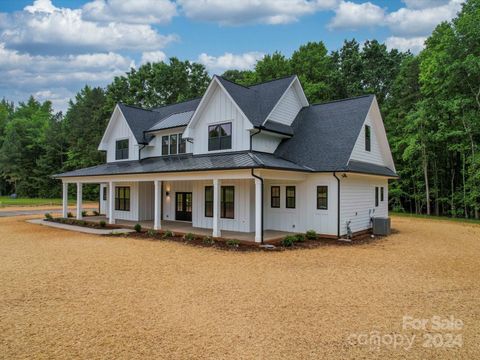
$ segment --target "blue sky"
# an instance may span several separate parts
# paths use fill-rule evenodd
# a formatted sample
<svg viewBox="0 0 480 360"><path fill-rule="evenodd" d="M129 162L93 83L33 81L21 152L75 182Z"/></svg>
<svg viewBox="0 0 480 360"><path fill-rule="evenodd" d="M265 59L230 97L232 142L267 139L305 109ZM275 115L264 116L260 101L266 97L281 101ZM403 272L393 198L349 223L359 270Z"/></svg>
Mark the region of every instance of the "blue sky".
<svg viewBox="0 0 480 360"><path fill-rule="evenodd" d="M323 41L330 50L338 49L345 39L355 38L360 42L374 38L386 43L388 47L419 52L425 39L439 22L452 19L461 6L462 0L197 0L0 0L0 96L13 101L26 100L31 93L42 101L48 99L52 101L56 110L65 110L69 99L84 85L105 86L115 77L147 61L165 60L172 56L203 63L210 73L221 73L230 68L250 69L263 54L279 51L288 56L301 45L309 41Z"/></svg>

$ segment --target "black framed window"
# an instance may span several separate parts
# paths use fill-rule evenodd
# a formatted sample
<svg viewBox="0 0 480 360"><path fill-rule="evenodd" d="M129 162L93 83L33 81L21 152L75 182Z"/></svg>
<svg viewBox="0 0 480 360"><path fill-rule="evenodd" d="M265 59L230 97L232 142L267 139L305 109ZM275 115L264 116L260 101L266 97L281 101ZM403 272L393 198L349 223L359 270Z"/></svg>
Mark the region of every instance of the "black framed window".
<svg viewBox="0 0 480 360"><path fill-rule="evenodd" d="M233 219L234 217L234 201L235 195L234 186L222 186L221 189L221 218Z"/></svg>
<svg viewBox="0 0 480 360"><path fill-rule="evenodd" d="M328 186L317 186L317 209L327 210L328 208Z"/></svg>
<svg viewBox="0 0 480 360"><path fill-rule="evenodd" d="M231 149L232 145L232 123L226 123L222 124L212 125L208 127L208 151Z"/></svg>
<svg viewBox="0 0 480 360"><path fill-rule="evenodd" d="M178 134L178 153L181 154L186 153L186 138L185 140L182 136L182 134Z"/></svg>
<svg viewBox="0 0 480 360"><path fill-rule="evenodd" d="M375 206L378 207L379 205L379 188L377 187L375 187Z"/></svg>
<svg viewBox="0 0 480 360"><path fill-rule="evenodd" d="M295 208L296 206L296 187L294 186L286 186L286 208Z"/></svg>
<svg viewBox="0 0 480 360"><path fill-rule="evenodd" d="M271 208L280 208L280 186L271 186Z"/></svg>
<svg viewBox="0 0 480 360"><path fill-rule="evenodd" d="M163 136L162 137L162 155L168 155L169 153L169 136L167 135Z"/></svg>
<svg viewBox="0 0 480 360"><path fill-rule="evenodd" d="M213 217L213 186L206 186L205 189L205 210L204 208L205 213L205 217Z"/></svg>
<svg viewBox="0 0 480 360"><path fill-rule="evenodd" d="M177 154L177 134L174 134L170 135L170 155L174 155Z"/></svg>
<svg viewBox="0 0 480 360"><path fill-rule="evenodd" d="M115 210L126 211L130 211L130 187L115 187Z"/></svg>
<svg viewBox="0 0 480 360"><path fill-rule="evenodd" d="M380 190L380 201L383 202L384 200L384 187L381 187Z"/></svg>
<svg viewBox="0 0 480 360"><path fill-rule="evenodd" d="M367 151L371 151L371 129L369 125L365 125L365 150Z"/></svg>
<svg viewBox="0 0 480 360"><path fill-rule="evenodd" d="M125 139L121 140L117 140L116 143L116 160L119 160L128 159L129 141L128 139Z"/></svg>
<svg viewBox="0 0 480 360"><path fill-rule="evenodd" d="M107 187L103 187L103 200L106 201L107 199Z"/></svg>

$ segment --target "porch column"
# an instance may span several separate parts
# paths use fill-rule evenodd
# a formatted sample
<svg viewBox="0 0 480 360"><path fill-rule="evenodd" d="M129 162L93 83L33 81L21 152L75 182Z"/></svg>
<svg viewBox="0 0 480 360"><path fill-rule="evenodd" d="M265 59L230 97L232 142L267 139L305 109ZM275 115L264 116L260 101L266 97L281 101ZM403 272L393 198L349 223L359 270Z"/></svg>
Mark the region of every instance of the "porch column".
<svg viewBox="0 0 480 360"><path fill-rule="evenodd" d="M260 179L255 178L255 242L261 242L262 238L262 198L263 194L262 183Z"/></svg>
<svg viewBox="0 0 480 360"><path fill-rule="evenodd" d="M67 182L63 182L63 199L62 206L63 204L62 211L62 216L63 218L67 218L68 216L68 184Z"/></svg>
<svg viewBox="0 0 480 360"><path fill-rule="evenodd" d="M212 236L215 237L219 237L221 236L221 232L219 227L220 209L220 180L218 179L214 179L213 182L213 229Z"/></svg>
<svg viewBox="0 0 480 360"><path fill-rule="evenodd" d="M161 228L161 217L162 211L161 206L162 200L161 202L162 194L162 181L155 180L154 183L154 230L160 230Z"/></svg>
<svg viewBox="0 0 480 360"><path fill-rule="evenodd" d="M115 224L114 213L114 200L115 195L114 182L110 181L108 184L109 191L108 192L108 214L109 224Z"/></svg>
<svg viewBox="0 0 480 360"><path fill-rule="evenodd" d="M82 185L84 185L80 182L77 182L77 194L76 213L76 218L77 220L81 220L82 218Z"/></svg>

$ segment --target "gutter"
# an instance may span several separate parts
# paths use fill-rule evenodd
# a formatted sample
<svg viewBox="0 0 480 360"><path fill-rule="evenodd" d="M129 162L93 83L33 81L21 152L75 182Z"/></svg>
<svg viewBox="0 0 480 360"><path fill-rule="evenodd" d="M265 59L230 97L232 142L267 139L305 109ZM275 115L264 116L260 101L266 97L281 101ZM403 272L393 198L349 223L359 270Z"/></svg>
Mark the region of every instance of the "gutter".
<svg viewBox="0 0 480 360"><path fill-rule="evenodd" d="M255 174L254 169L255 168L251 168L251 175L255 178L260 180L261 184L261 243L263 246L264 242L264 179L261 177ZM250 152L252 152L252 144L253 144L252 140L253 136L257 135L257 134L261 133L262 129L260 128L258 132L250 134Z"/></svg>
<svg viewBox="0 0 480 360"><path fill-rule="evenodd" d="M340 212L341 206L340 208L341 202L341 192L340 194L341 188L341 183L339 178L337 177L336 172L333 172L333 176L337 179L337 235L339 239L340 237Z"/></svg>
<svg viewBox="0 0 480 360"><path fill-rule="evenodd" d="M139 147L138 155L138 159L140 162L141 158L141 150L147 146L147 144L142 144L141 143L142 147Z"/></svg>

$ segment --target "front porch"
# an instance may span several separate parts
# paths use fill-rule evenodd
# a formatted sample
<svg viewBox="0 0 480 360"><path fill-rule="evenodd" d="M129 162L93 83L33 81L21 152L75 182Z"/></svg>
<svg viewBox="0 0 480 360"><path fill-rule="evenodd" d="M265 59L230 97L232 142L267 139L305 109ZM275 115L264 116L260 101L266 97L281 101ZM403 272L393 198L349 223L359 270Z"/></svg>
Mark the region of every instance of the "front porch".
<svg viewBox="0 0 480 360"><path fill-rule="evenodd" d="M181 221L161 220L161 230L169 230L175 233L183 233L181 234L191 233L203 236L212 236L212 229L202 228L192 226L193 223ZM255 232L243 232L222 230L221 237L231 239L236 239L242 241L255 242ZM127 227L132 227L138 223L145 229L154 229L154 221L140 221L116 220L116 225L119 225ZM271 242L282 238L293 233L273 230L264 230L264 242ZM102 221L108 222L107 216L90 216L84 220L100 223L98 222Z"/></svg>

